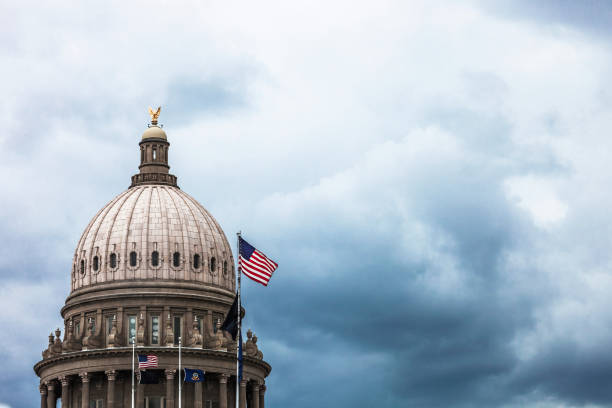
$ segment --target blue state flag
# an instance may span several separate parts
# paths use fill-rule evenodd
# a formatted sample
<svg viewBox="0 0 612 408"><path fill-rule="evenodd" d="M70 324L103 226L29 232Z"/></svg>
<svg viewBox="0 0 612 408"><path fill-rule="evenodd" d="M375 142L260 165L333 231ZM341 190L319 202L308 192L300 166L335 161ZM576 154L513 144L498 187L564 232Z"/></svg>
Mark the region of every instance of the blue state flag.
<svg viewBox="0 0 612 408"><path fill-rule="evenodd" d="M204 371L199 369L190 369L186 368L184 370L185 374L185 378L184 381L186 382L195 383L204 381Z"/></svg>

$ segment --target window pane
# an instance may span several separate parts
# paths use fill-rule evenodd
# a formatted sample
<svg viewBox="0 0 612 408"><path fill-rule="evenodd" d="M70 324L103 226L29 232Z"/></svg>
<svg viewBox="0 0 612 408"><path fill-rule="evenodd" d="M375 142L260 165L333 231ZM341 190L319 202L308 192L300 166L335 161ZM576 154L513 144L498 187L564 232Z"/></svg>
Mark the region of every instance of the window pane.
<svg viewBox="0 0 612 408"><path fill-rule="evenodd" d="M112 253L110 256L110 267L112 268L116 268L117 264L117 257L115 253Z"/></svg>
<svg viewBox="0 0 612 408"><path fill-rule="evenodd" d="M113 316L107 316L107 334L110 334L111 330L112 330Z"/></svg>
<svg viewBox="0 0 612 408"><path fill-rule="evenodd" d="M173 255L173 266L175 267L179 267L180 265L180 254L179 252L175 252Z"/></svg>
<svg viewBox="0 0 612 408"><path fill-rule="evenodd" d="M137 253L133 251L131 252L130 253L130 266L135 267L137 264Z"/></svg>
<svg viewBox="0 0 612 408"><path fill-rule="evenodd" d="M156 268L159 264L159 253L158 251L154 251L152 254L152 260L151 262L153 267L154 265Z"/></svg>
<svg viewBox="0 0 612 408"><path fill-rule="evenodd" d="M151 319L152 324L151 325L151 343L154 344L159 344L159 317L154 315Z"/></svg>
<svg viewBox="0 0 612 408"><path fill-rule="evenodd" d="M133 344L133 339L135 338L136 332L136 316L134 315L130 315L129 317L128 315L129 323L128 336L129 344Z"/></svg>
<svg viewBox="0 0 612 408"><path fill-rule="evenodd" d="M175 316L174 319L174 344L178 346L179 340L180 335L181 337L181 317Z"/></svg>

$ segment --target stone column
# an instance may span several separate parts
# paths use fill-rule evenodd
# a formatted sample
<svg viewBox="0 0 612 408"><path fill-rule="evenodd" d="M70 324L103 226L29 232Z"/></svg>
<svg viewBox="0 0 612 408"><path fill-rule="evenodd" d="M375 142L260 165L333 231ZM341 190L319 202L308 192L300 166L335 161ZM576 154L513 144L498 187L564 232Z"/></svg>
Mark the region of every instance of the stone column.
<svg viewBox="0 0 612 408"><path fill-rule="evenodd" d="M265 406L264 395L267 388L265 384L263 384L260 386L259 397L259 408L264 408Z"/></svg>
<svg viewBox="0 0 612 408"><path fill-rule="evenodd" d="M39 389L41 397L41 408L47 408L47 387L45 384L41 384L39 387Z"/></svg>
<svg viewBox="0 0 612 408"><path fill-rule="evenodd" d="M246 408L246 384L247 386L248 379L244 378L240 381L239 394L239 408Z"/></svg>
<svg viewBox="0 0 612 408"><path fill-rule="evenodd" d="M144 394L144 387L145 385L140 383L141 377L141 372L139 369L136 378L137 384L135 385L136 387L136 394L135 399L136 399L135 403L137 408L143 408L145 407Z"/></svg>
<svg viewBox="0 0 612 408"><path fill-rule="evenodd" d="M194 384L194 408L202 408L202 383L201 381Z"/></svg>
<svg viewBox="0 0 612 408"><path fill-rule="evenodd" d="M61 401L61 407L64 408L69 408L70 404L69 387L69 379L65 376L60 376L59 379L61 383L62 388Z"/></svg>
<svg viewBox="0 0 612 408"><path fill-rule="evenodd" d="M105 373L107 377L107 399L106 408L115 408L115 386L116 374L116 370L106 370Z"/></svg>
<svg viewBox="0 0 612 408"><path fill-rule="evenodd" d="M89 408L89 377L87 372L81 372L79 375L82 381L82 403L81 408Z"/></svg>
<svg viewBox="0 0 612 408"><path fill-rule="evenodd" d="M174 389L175 369L165 369L166 379L166 408L174 408Z"/></svg>
<svg viewBox="0 0 612 408"><path fill-rule="evenodd" d="M219 375L219 408L227 408L227 385L228 375L223 373Z"/></svg>
<svg viewBox="0 0 612 408"><path fill-rule="evenodd" d="M254 380L251 384L252 400L250 407L255 408L259 408L259 382Z"/></svg>
<svg viewBox="0 0 612 408"><path fill-rule="evenodd" d="M47 408L55 408L56 406L56 400L55 383L51 381L47 383Z"/></svg>

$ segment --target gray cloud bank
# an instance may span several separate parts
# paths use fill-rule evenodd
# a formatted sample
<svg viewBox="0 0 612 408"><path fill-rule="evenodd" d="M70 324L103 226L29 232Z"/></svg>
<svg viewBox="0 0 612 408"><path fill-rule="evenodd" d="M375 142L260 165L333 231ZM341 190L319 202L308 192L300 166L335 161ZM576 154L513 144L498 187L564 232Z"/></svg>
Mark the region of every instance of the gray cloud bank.
<svg viewBox="0 0 612 408"><path fill-rule="evenodd" d="M222 3L194 4L110 4L91 10L76 4L32 8L19 3L2 5L3 40L1 72L5 81L5 106L0 114L3 185L0 216L0 269L5 340L0 356L6 367L0 374L0 406L27 407L38 405L37 382L31 367L39 358L49 332L60 324L59 309L68 293L70 260L80 233L95 212L126 186L137 165L137 143L146 123L146 106L163 104L162 119L171 142L170 163L181 187L214 213L231 241L237 230L281 265L268 288L245 283L246 325L256 332L266 359L274 366L266 395L269 406L436 407L600 407L612 405L612 390L607 384L612 372L611 270L609 130L612 126L609 44L585 25L558 18L567 11L544 12L467 2L292 4L243 4L239 14Z"/></svg>

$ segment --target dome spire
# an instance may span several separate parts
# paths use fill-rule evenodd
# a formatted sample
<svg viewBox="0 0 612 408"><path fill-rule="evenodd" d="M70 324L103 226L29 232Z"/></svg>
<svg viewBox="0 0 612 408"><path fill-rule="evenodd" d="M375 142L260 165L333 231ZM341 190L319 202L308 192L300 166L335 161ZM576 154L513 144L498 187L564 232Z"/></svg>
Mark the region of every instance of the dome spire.
<svg viewBox="0 0 612 408"><path fill-rule="evenodd" d="M151 123L143 134L142 139L139 144L141 152L140 157L139 174L132 176L132 182L130 187L146 184L159 184L177 187L177 177L169 173L168 154L170 144L167 140L167 136L164 130L158 124L158 120L161 110L161 105L155 111L149 106L149 113L151 116Z"/></svg>

